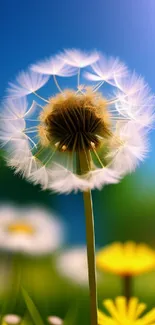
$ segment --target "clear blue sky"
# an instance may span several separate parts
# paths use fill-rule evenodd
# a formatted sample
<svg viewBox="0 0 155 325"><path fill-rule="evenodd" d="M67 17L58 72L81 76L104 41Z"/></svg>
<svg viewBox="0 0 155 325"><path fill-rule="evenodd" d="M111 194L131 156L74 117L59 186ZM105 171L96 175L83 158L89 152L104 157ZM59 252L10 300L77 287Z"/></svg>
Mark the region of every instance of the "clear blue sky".
<svg viewBox="0 0 155 325"><path fill-rule="evenodd" d="M95 48L101 50L105 53L118 56L127 63L129 67L135 70L145 76L151 87L155 89L154 75L155 69L155 18L155 0L51 0L1 0L0 11L0 42L1 46L0 57L1 66L0 77L0 95L2 96L8 80L12 79L20 69L26 68L29 63L33 62L37 59L42 58L67 47L77 47L83 49L90 49Z"/></svg>
<svg viewBox="0 0 155 325"><path fill-rule="evenodd" d="M0 42L1 46L0 55L0 96L3 97L7 82L15 77L18 71L26 68L29 64L65 48L69 48L74 47L88 50L96 48L109 55L118 56L132 69L144 76L155 93L155 0L0 0ZM155 131L152 135L152 147L153 151L150 158L140 170L144 178L144 185L149 184L151 179L153 180L155 175ZM70 202L70 197L64 199L66 203L66 215L68 214L67 201ZM74 222L76 230L78 226L78 219ZM70 220L73 212L69 210ZM155 181L153 181L153 186L155 186ZM147 176L150 172L150 178Z"/></svg>

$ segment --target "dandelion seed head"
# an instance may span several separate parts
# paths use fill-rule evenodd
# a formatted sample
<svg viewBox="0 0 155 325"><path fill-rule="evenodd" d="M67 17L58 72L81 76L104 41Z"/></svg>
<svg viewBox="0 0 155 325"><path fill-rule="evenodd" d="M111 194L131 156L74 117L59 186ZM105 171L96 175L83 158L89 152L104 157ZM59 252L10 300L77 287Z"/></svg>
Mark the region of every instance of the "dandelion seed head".
<svg viewBox="0 0 155 325"><path fill-rule="evenodd" d="M43 190L47 189L61 193L84 191L95 188L100 189L105 185L118 183L124 175L133 171L147 156L149 149L148 135L155 119L155 101L148 85L142 77L128 71L127 66L117 58L103 56L95 51L89 53L74 49L68 49L61 53L32 65L28 72L21 72L17 77L16 83L11 85L8 94L9 98L2 105L2 109L0 125L0 146L6 149L6 160L9 166L35 184L40 184ZM52 86L48 99L38 95L38 90L45 87L48 81L54 84L58 91L52 95ZM77 79L71 90L61 84L61 77L73 77ZM31 103L29 94L34 98Z"/></svg>
<svg viewBox="0 0 155 325"><path fill-rule="evenodd" d="M75 92L64 92L63 96L62 94L58 95L54 98L52 98L50 103L46 106L45 105L45 110L41 114L40 119L42 123L40 126L40 130L41 142L48 145L52 145L59 144L58 146L59 150L72 152L81 150L85 149L88 150L92 150L92 145L97 148L100 144L100 138L106 138L110 136L110 120L108 112L106 108L107 104L105 99L101 97L101 95L94 93L85 94L85 96L75 94Z"/></svg>

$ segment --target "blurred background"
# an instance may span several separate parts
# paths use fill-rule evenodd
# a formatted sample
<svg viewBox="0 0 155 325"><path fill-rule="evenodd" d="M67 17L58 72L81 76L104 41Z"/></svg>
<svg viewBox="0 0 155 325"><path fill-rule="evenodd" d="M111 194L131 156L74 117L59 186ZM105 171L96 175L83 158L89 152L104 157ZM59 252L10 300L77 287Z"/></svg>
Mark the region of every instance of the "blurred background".
<svg viewBox="0 0 155 325"><path fill-rule="evenodd" d="M0 57L1 66L0 71L0 98L4 97L8 82L14 79L19 70L26 69L28 65L38 60L56 53L65 48L78 48L84 50L97 49L108 55L117 56L128 65L128 67L144 77L155 93L155 0L148 0L107 0L77 0L38 0L0 0L0 40L1 44ZM144 164L141 164L135 173L124 178L120 184L105 187L102 191L94 191L93 195L96 235L96 247L98 248L114 241L120 241L133 240L137 242L145 242L155 248L155 132L153 131L150 138L150 152ZM23 315L25 308L18 289L18 280L16 271L20 263L23 285L31 295L44 319L52 313L63 318L72 305L78 305L77 323L89 324L89 308L87 283L83 280L75 281L58 272L55 260L60 251L34 258L30 255L23 256L19 254L1 252L0 269L0 296L1 308L5 308L8 313L13 312ZM66 232L66 236L61 250L67 250L71 248L85 246L85 223L82 198L82 194L58 195L45 191L41 191L39 186L34 186L17 176L6 166L1 151L0 162L0 204L5 206L14 205L19 208L31 204L44 209L58 216L63 224ZM155 272L135 278L133 293L149 304L150 307L154 305ZM121 279L117 276L103 274L99 278L99 301L106 297L114 297L122 293ZM4 297L9 294L12 298L4 304ZM72 264L72 256L67 266Z"/></svg>

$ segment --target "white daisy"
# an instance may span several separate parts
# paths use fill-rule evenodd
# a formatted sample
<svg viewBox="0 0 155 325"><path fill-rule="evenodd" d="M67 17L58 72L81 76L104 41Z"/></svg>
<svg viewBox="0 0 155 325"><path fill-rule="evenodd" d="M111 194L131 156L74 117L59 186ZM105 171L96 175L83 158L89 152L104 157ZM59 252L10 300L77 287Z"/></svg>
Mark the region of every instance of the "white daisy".
<svg viewBox="0 0 155 325"><path fill-rule="evenodd" d="M83 286L87 286L88 284L88 272L87 255L86 248L84 247L76 247L72 248L62 252L61 254L57 256L56 261L56 266L57 270L62 276L67 278L73 282Z"/></svg>
<svg viewBox="0 0 155 325"><path fill-rule="evenodd" d="M64 230L62 225L60 221L52 214L41 208L29 207L21 208L21 209L11 206L2 206L0 209L0 249L5 250L22 252L28 254L37 255L46 254L51 252L57 249L62 243L64 239Z"/></svg>
<svg viewBox="0 0 155 325"><path fill-rule="evenodd" d="M33 92L34 98L32 104L20 99L5 101L0 128L0 142L6 149L8 165L14 168L18 172L35 184L40 184L43 189L49 189L61 193L67 193L80 190L85 191L96 188L100 189L107 184L116 184L128 172L133 171L140 161L144 159L148 150L148 132L154 121L154 99L148 86L142 78L133 73L128 72L126 66L117 59L101 57L99 61L92 63L98 58L98 54L94 53L86 54L77 50L66 50L63 55L59 55L44 62L33 65L40 72L52 74L67 68L66 64L78 68L77 83L75 89L61 89L55 75L53 75L54 81L58 89L58 93L48 99L42 97L35 92L34 88L30 86L29 77L24 78L24 89L21 93L27 88ZM87 74L88 79L100 82L94 86L87 85L83 87L80 82L80 68L88 65L92 64L95 77L91 77ZM103 81L109 83L108 87L104 85ZM40 99L38 104L37 97Z"/></svg>

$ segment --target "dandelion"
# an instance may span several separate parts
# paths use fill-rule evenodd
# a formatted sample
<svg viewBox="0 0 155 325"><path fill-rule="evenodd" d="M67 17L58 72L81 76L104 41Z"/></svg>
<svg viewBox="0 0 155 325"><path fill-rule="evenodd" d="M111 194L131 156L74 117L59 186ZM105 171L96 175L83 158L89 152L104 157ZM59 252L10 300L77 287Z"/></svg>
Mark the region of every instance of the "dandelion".
<svg viewBox="0 0 155 325"><path fill-rule="evenodd" d="M155 308L154 308L143 316L141 316L144 311L145 311L146 307L147 306L143 303L139 303L138 298L134 297L132 297L129 301L124 297L117 297L114 303L112 300L108 299L103 301L103 306L107 309L108 313L108 315L103 312L99 310L98 313L98 325L128 325L126 324L135 325L153 325L155 322Z"/></svg>
<svg viewBox="0 0 155 325"><path fill-rule="evenodd" d="M153 269L155 261L155 255L154 250L149 247L148 245L140 243L141 244L137 244L133 242L120 243L118 242L112 244L107 246L99 251L98 250L97 257L97 264L99 268L112 273L122 275L138 275Z"/></svg>
<svg viewBox="0 0 155 325"><path fill-rule="evenodd" d="M96 188L100 189L107 184L118 183L123 175L135 170L140 161L144 161L149 149L147 132L154 117L154 98L151 94L148 86L142 78L128 73L126 66L117 59L101 57L95 52L89 54L76 50L68 50L58 55L32 65L30 71L20 73L17 78L17 84L11 84L8 93L9 98L2 103L0 134L1 146L5 146L8 153L7 160L9 165L28 179L36 184L41 184L42 188L64 193L81 190L83 191ZM100 82L92 87L88 81L88 86L82 86L78 77L78 90L61 89L55 75L67 77L79 72L75 69L82 69L89 65L100 79L93 78L91 72L85 72L85 78ZM35 92L45 85L52 75L60 93L45 99ZM31 93L36 97L31 103L23 96ZM111 90L104 89L103 82L111 87Z"/></svg>
<svg viewBox="0 0 155 325"><path fill-rule="evenodd" d="M124 280L125 291L125 295L129 298L131 289L131 277L137 275L153 270L155 263L155 255L154 250L145 244L137 244L133 242L119 243L116 242L100 250L97 254L96 262L98 269L116 274L122 276Z"/></svg>
<svg viewBox="0 0 155 325"><path fill-rule="evenodd" d="M105 184L117 183L123 175L133 171L139 163L143 161L148 151L147 127L149 128L154 116L154 99L148 87L140 77L128 75L126 66L117 59L101 57L95 52L89 54L76 50L66 50L64 53L37 63L31 66L31 71L23 72L17 77L18 86L12 83L8 91L9 99L4 101L2 111L2 120L0 130L1 145L6 147L8 154L7 160L9 165L13 167L25 177L37 184L41 184L42 188L62 193L68 193L72 191L85 190L96 188L100 189ZM78 90L61 90L56 79L56 75L66 77L76 73L70 70L74 67L80 69L86 67L91 64L93 70L100 79L91 78L89 72L85 73L86 78L101 82L92 87L89 83L83 89L79 82ZM46 100L35 92L46 84L52 74L60 92ZM24 96L31 93L42 98L42 103L34 101L30 104ZM108 91L105 86L106 96L97 90L102 87L101 81L109 85L112 89Z"/></svg>
<svg viewBox="0 0 155 325"><path fill-rule="evenodd" d="M11 206L2 206L0 209L0 249L15 252L22 252L28 254L34 255L38 255L47 254L55 250L63 243L64 233L62 225L58 219L52 214L50 215L46 210L33 207L26 207L21 209Z"/></svg>
<svg viewBox="0 0 155 325"><path fill-rule="evenodd" d="M95 288L95 264L93 218L92 212L91 189L100 189L107 184L117 184L125 174L133 171L148 153L148 132L154 119L154 99L147 84L141 78L129 73L125 65L117 59L107 58L96 52L88 53L72 49L63 52L52 58L33 64L28 72L22 72L17 78L17 83L10 85L6 101L3 105L10 109L11 113L8 113L8 108L2 115L2 120L0 130L1 145L6 147L8 165L14 168L18 172L35 184L40 184L43 189L48 189L60 193L69 193L73 191L83 191L85 204L88 254L89 279L91 290L91 302L92 324L97 325L97 308ZM49 98L44 98L36 91L44 86L52 78L58 90L58 94L51 94ZM71 89L61 87L56 76L69 77L77 74L77 85ZM24 103L17 104L18 98L30 94L26 112ZM31 102L32 94L36 98ZM12 103L16 97L16 104ZM24 107L19 109L20 104ZM9 119L12 114L12 120Z"/></svg>

